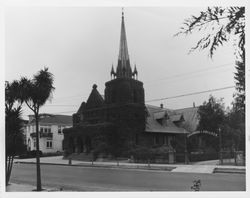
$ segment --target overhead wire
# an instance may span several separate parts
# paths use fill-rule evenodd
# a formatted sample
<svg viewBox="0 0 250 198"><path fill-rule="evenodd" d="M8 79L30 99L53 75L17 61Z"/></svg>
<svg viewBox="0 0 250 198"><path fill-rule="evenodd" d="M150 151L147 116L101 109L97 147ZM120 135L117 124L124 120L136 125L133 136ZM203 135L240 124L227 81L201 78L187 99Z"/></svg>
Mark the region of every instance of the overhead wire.
<svg viewBox="0 0 250 198"><path fill-rule="evenodd" d="M175 96L168 97L155 99L145 101L148 102L152 102L159 101L163 100L176 98L188 96L193 95L197 95L199 94L211 92L224 90L227 89L235 88L235 86L226 86L228 87L224 87L215 89L206 90L204 91L194 92L186 94L179 95Z"/></svg>
<svg viewBox="0 0 250 198"><path fill-rule="evenodd" d="M160 78L156 80L145 81L144 83L148 85L156 82L157 81L170 80L181 77L188 75L192 75L203 72L211 70L222 69L220 68L232 66L233 63L231 62L232 63L228 63L221 65L213 67L209 67L204 69L192 71L190 72L173 75L171 75L161 78Z"/></svg>

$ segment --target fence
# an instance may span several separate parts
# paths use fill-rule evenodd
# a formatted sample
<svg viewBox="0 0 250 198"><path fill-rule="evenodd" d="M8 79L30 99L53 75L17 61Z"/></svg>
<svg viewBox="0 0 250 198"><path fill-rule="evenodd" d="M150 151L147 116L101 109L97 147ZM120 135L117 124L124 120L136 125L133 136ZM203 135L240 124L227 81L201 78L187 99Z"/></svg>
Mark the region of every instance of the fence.
<svg viewBox="0 0 250 198"><path fill-rule="evenodd" d="M204 161L213 160L217 160L219 156L217 152L206 152L192 153L193 152L189 153L189 161L192 162Z"/></svg>
<svg viewBox="0 0 250 198"><path fill-rule="evenodd" d="M245 153L242 151L221 151L220 154L220 165L232 165L245 166Z"/></svg>

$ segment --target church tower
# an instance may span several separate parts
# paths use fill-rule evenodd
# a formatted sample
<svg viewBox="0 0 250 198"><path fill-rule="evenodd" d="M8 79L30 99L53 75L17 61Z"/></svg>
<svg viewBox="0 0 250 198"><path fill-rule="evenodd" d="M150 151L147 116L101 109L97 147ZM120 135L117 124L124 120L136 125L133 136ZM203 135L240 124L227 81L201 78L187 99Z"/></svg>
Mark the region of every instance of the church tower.
<svg viewBox="0 0 250 198"><path fill-rule="evenodd" d="M114 69L113 64L111 70L111 81L106 82L105 87L106 85L105 92L105 102L108 104L120 104L135 103L144 104L144 92L143 83L137 80L138 74L136 66L134 66L134 70L132 73L129 56L128 50L127 39L126 35L124 17L124 13L122 12L121 30L120 37L119 53L116 71Z"/></svg>

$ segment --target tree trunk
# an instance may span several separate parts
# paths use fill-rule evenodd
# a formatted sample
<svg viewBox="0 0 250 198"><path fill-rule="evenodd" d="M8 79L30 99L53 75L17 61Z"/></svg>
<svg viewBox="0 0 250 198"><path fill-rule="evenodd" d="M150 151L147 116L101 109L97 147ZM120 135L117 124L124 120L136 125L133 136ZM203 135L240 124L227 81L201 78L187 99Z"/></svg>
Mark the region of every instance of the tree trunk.
<svg viewBox="0 0 250 198"><path fill-rule="evenodd" d="M10 176L9 171L9 166L10 163L9 158L11 157L6 155L6 187L9 183Z"/></svg>
<svg viewBox="0 0 250 198"><path fill-rule="evenodd" d="M35 113L36 130L36 160L37 176L37 191L41 191L42 189L41 182L41 178L40 163L39 145L39 114L37 113Z"/></svg>
<svg viewBox="0 0 250 198"><path fill-rule="evenodd" d="M11 156L6 156L6 187L9 183L9 182L11 174L13 162L14 156L10 155Z"/></svg>

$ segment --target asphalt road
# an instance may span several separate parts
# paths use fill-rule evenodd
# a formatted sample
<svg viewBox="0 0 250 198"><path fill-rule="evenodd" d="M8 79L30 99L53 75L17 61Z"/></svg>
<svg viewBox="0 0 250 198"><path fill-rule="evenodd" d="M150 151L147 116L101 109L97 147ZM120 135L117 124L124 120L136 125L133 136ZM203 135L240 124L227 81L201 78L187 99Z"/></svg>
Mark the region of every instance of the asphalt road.
<svg viewBox="0 0 250 198"><path fill-rule="evenodd" d="M199 179L201 180L201 191L245 191L245 174L205 174L183 173L174 173L166 171L137 170L125 169L95 168L97 167L75 167L69 166L47 165L41 165L42 183L43 186L58 188L63 188L63 191L191 191L191 186L193 185L193 181ZM18 183L36 185L36 166L33 164L15 164L12 171L11 182Z"/></svg>

